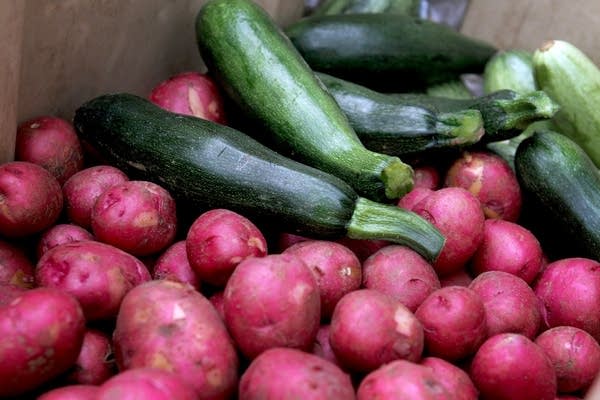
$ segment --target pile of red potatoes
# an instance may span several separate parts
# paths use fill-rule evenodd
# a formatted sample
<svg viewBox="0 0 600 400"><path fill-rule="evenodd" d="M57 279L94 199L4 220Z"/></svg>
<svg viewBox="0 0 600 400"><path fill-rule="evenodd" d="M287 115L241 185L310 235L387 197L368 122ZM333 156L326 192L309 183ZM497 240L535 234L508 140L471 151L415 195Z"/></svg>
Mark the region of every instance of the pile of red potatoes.
<svg viewBox="0 0 600 400"><path fill-rule="evenodd" d="M503 158L485 151L461 152L445 168L432 164L415 164L415 188L398 202L398 207L409 209L433 222L448 239L439 258L432 264L407 247L382 241L341 239L333 241L295 235L276 223L267 231L246 217L226 208L181 213L173 195L156 183L132 180L116 167L102 163L79 139L69 120L42 115L22 123L18 128L14 160L0 166L0 398L79 399L365 399L477 399L546 400L583 398L600 370L600 262L586 257L551 259L534 234L519 223L523 199L515 174ZM208 75L190 72L166 79L148 97L163 108L227 124L221 93Z"/></svg>

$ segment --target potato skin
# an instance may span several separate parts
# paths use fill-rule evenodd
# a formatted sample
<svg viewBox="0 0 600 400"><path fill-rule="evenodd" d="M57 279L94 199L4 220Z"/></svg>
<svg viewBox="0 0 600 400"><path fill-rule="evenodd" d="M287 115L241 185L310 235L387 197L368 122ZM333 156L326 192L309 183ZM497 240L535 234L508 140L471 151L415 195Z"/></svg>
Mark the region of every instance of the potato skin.
<svg viewBox="0 0 600 400"><path fill-rule="evenodd" d="M5 306L0 308L0 383L0 397L20 395L38 387L65 372L75 363L81 348L85 330L85 320L81 307L75 298L67 293L53 288L36 288L26 291Z"/></svg>
<svg viewBox="0 0 600 400"><path fill-rule="evenodd" d="M39 396L36 400L96 400L96 397L99 391L99 386L93 385L75 384L77 385L72 385L62 386L48 391Z"/></svg>
<svg viewBox="0 0 600 400"><path fill-rule="evenodd" d="M310 351L318 330L320 321L320 295L317 282L311 270L296 256L289 254L274 254L259 258L249 258L240 263L231 276L224 290L224 307L226 324L240 350L247 357L252 359L271 347L289 347Z"/></svg>
<svg viewBox="0 0 600 400"><path fill-rule="evenodd" d="M188 284L167 280L157 280L144 283L131 290L124 298L116 322L116 326L113 335L113 344L118 368L122 371L135 368L152 367L175 372L184 381L191 385L199 399L229 399L238 384L238 357L230 337L221 319L209 300Z"/></svg>
<svg viewBox="0 0 600 400"><path fill-rule="evenodd" d="M99 387L96 396L93 400L137 400L141 399L156 400L196 400L197 398L192 387L184 382L181 377L172 372L153 368L137 368L121 372L114 376Z"/></svg>
<svg viewBox="0 0 600 400"><path fill-rule="evenodd" d="M141 283L151 279L149 272L143 263L135 257L113 246L95 241L83 241L68 243L57 246L46 252L38 262L36 269L36 281L39 286L54 287L65 291L76 297L82 306L87 321L114 318L117 314L123 296L130 290Z"/></svg>
<svg viewBox="0 0 600 400"><path fill-rule="evenodd" d="M8 285L17 286L25 289L29 289L34 287L35 280L34 275L34 265L25 252L24 249L10 242L0 239L0 285Z"/></svg>
<svg viewBox="0 0 600 400"><path fill-rule="evenodd" d="M9 238L24 237L38 233L49 227L57 221L63 208L63 195L60 184L53 175L41 166L26 161L13 161L0 165L0 215L0 235Z"/></svg>
<svg viewBox="0 0 600 400"><path fill-rule="evenodd" d="M286 348L272 348L265 351L253 360L242 376L240 382L239 400L285 400L289 399L318 400L322 399L335 400L350 400L355 399L354 389L349 376L334 364L320 357L296 349Z"/></svg>

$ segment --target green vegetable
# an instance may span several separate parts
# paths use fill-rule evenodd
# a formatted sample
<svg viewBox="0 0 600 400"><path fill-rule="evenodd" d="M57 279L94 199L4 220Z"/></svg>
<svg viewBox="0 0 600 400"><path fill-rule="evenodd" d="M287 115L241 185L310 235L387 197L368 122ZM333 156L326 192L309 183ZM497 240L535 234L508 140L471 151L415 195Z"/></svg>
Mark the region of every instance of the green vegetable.
<svg viewBox="0 0 600 400"><path fill-rule="evenodd" d="M341 237L382 239L408 245L431 261L436 258L444 243L444 238L434 226L416 214L403 210L397 206L378 203L358 196L348 184L334 176L284 157L237 130L203 119L171 113L142 98L128 94L116 94L97 97L79 107L75 112L74 125L80 137L95 148L108 162L124 170L133 178L153 181L170 191L182 203L194 206L227 208L251 217L271 220L287 231L323 238Z"/></svg>
<svg viewBox="0 0 600 400"><path fill-rule="evenodd" d="M381 91L404 91L409 88L425 88L432 85L456 79L463 73L482 73L485 64L496 51L492 45L456 32L448 26L411 16L386 13L373 13L371 14L342 14L305 17L287 28L286 33L307 62L313 69Z"/></svg>
<svg viewBox="0 0 600 400"><path fill-rule="evenodd" d="M538 90L535 79L532 53L524 50L516 49L497 52L487 63L483 74L484 92L486 94L506 89L512 90L518 93L523 94Z"/></svg>
<svg viewBox="0 0 600 400"><path fill-rule="evenodd" d="M442 113L428 107L403 101L394 97L374 91L362 86L321 73L316 73L346 115L363 144L369 149L382 153L401 156L418 154L426 151L455 149L478 142L483 134L483 120L480 112L476 110L464 110Z"/></svg>
<svg viewBox="0 0 600 400"><path fill-rule="evenodd" d="M350 125L346 117L335 101L325 90L300 55L266 12L250 0L210 0L202 7L197 15L196 26L197 39L202 57L211 72L227 93L247 115L260 123L270 135L278 150L302 162L337 176L351 184L360 195L378 201L399 198L413 188L413 169L396 157L373 152L365 148Z"/></svg>
<svg viewBox="0 0 600 400"><path fill-rule="evenodd" d="M314 10L310 15L325 15L347 13L379 13L384 12L397 13L407 15L419 15L419 12L422 0L325 0L318 6Z"/></svg>
<svg viewBox="0 0 600 400"><path fill-rule="evenodd" d="M515 157L515 170L525 197L530 203L524 215L536 221L530 227L541 239L553 238L553 246L545 246L546 249L558 252L557 246L563 252L600 260L600 176L592 160L576 142L561 133L544 129L538 129L518 146ZM535 219L531 216L535 213Z"/></svg>
<svg viewBox="0 0 600 400"><path fill-rule="evenodd" d="M566 134L583 148L594 162L596 166L600 166L600 115L598 111L600 106L600 71L593 61L579 49L566 41L555 40L547 42L534 52L533 62L537 85L559 104L561 108L554 120L561 133Z"/></svg>
<svg viewBox="0 0 600 400"><path fill-rule="evenodd" d="M390 94L397 99L406 103L419 104L436 109L440 112L454 112L467 109L474 109L480 111L483 118L485 133L481 139L483 143L502 140L517 136L532 122L548 119L555 115L559 107L544 91L537 91L524 94L519 94L511 90L501 90L483 96L470 99L454 99L410 93L402 93Z"/></svg>
<svg viewBox="0 0 600 400"><path fill-rule="evenodd" d="M465 85L461 80L455 80L448 82L446 82L428 87L425 92L427 95L432 96L449 98L458 99L472 99L473 96Z"/></svg>

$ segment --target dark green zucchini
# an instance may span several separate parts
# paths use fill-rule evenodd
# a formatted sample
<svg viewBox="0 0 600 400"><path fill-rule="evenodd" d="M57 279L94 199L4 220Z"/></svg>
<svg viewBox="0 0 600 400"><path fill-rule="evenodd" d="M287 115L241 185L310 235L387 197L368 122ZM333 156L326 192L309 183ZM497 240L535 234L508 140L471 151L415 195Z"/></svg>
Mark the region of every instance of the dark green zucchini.
<svg viewBox="0 0 600 400"><path fill-rule="evenodd" d="M410 246L431 261L436 258L444 243L444 238L434 226L416 214L405 211L394 205L381 204L358 196L348 184L334 176L284 157L237 130L202 119L171 113L140 97L128 94L103 95L84 104L75 111L74 125L81 138L99 152L103 158L136 178L153 181L167 189L178 199L190 205L227 208L251 217L268 219L282 229L313 237L330 238L340 237L384 239Z"/></svg>
<svg viewBox="0 0 600 400"><path fill-rule="evenodd" d="M430 107L402 102L391 96L374 91L362 86L324 74L318 73L319 78L349 119L350 123L364 145L371 150L387 154L401 156L412 156L425 152L440 150L458 149L478 142L484 133L481 113L476 110L463 110L446 113L442 113Z"/></svg>
<svg viewBox="0 0 600 400"><path fill-rule="evenodd" d="M404 91L417 88L422 89L435 84L457 79L464 73L481 73L486 63L496 50L492 45L462 34L445 25L411 16L387 13L373 13L371 14L342 14L305 17L287 28L286 33L312 69L338 77L381 91Z"/></svg>
<svg viewBox="0 0 600 400"><path fill-rule="evenodd" d="M422 0L325 0L318 5L311 13L311 15L325 15L345 13L376 13L387 12L418 16L420 11Z"/></svg>
<svg viewBox="0 0 600 400"><path fill-rule="evenodd" d="M440 112L454 112L467 109L474 109L480 111L483 117L485 133L480 142L485 143L508 139L517 136L532 122L549 119L553 117L559 109L558 104L551 99L544 91L536 91L524 94L520 94L514 91L506 89L497 91L489 94L471 99L455 99L411 93L399 93L391 94L396 100L405 104L418 104L430 107Z"/></svg>
<svg viewBox="0 0 600 400"><path fill-rule="evenodd" d="M530 219L523 224L536 233L543 245L549 243L545 248L561 256L582 256L600 260L600 176L592 160L578 144L563 134L549 130L539 129L519 144L515 156L515 164L516 174L524 194L528 212L523 214ZM529 213L529 210L535 213L535 221ZM551 242L544 242L547 238Z"/></svg>
<svg viewBox="0 0 600 400"><path fill-rule="evenodd" d="M337 176L349 183L361 195L377 201L382 201L399 198L413 188L413 169L398 158L373 152L365 148L350 125L346 117L335 101L320 84L315 75L268 14L256 4L249 0L210 0L202 7L197 15L196 26L197 39L201 55L211 72L234 102L251 118L257 121L270 135L278 150L299 161Z"/></svg>

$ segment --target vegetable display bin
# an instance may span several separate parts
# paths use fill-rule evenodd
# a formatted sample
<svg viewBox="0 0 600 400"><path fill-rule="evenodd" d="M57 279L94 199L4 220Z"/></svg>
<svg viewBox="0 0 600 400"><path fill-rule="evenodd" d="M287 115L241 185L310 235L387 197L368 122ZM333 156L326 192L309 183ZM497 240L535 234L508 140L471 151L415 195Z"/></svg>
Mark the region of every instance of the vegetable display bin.
<svg viewBox="0 0 600 400"><path fill-rule="evenodd" d="M204 69L194 38L194 17L205 0L114 0L92 1L64 0L1 0L0 9L0 163L13 160L16 129L18 123L38 115L54 115L70 119L76 107L92 97L109 92L129 92L144 96L160 81L178 72ZM600 66L600 41L596 40L600 19L600 0L504 0L470 0L460 32L491 42L500 49L519 48L532 51L549 39L560 39L572 42ZM315 3L308 0L254 0L268 11L281 26L285 26L303 16L305 4ZM600 399L600 378L585 399Z"/></svg>

